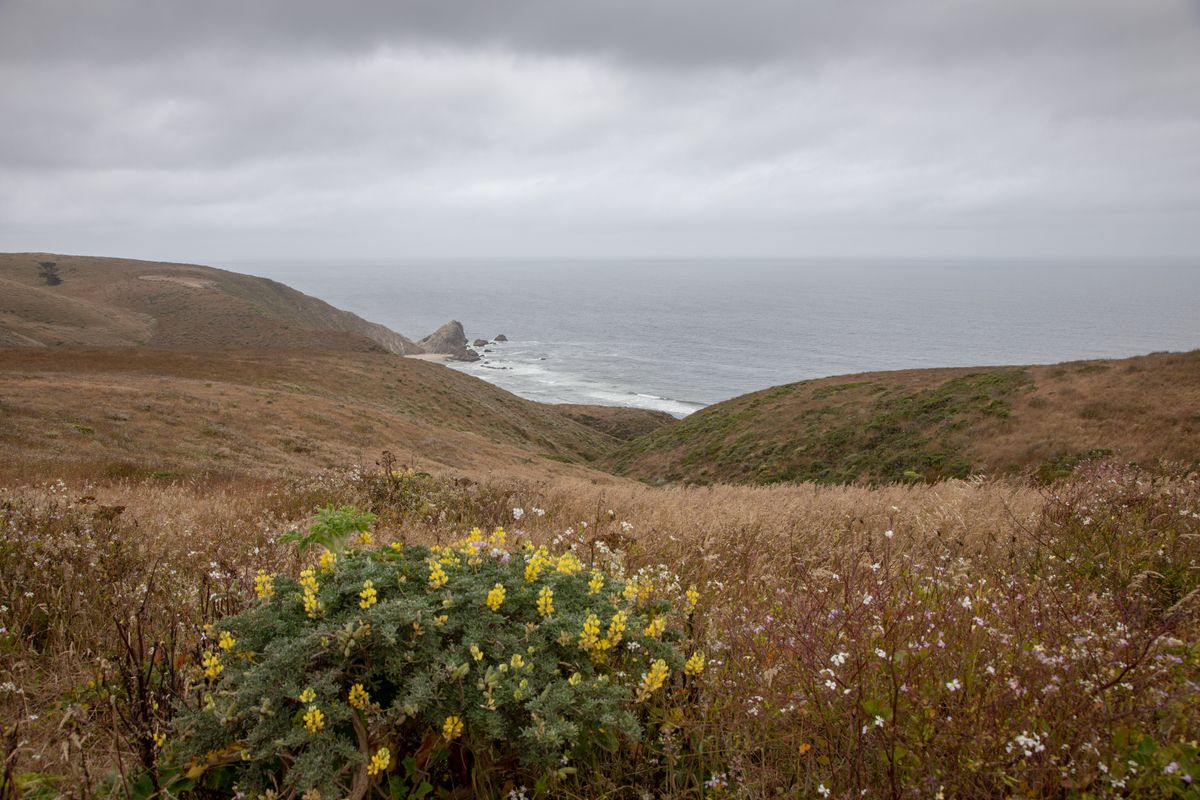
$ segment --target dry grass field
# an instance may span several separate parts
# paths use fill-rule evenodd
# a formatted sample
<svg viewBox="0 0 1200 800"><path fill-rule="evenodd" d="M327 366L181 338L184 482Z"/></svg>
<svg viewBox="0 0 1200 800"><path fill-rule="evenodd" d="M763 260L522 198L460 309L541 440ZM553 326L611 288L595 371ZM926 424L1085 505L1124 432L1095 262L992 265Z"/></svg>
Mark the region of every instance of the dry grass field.
<svg viewBox="0 0 1200 800"><path fill-rule="evenodd" d="M600 552L617 551L624 576L637 575L668 597L691 585L700 589L692 634L705 644L707 666L680 714L660 718L650 705L641 712L648 738L641 744L577 761L577 773L545 783L547 796L576 797L968 797L1191 797L1200 728L1200 646L1196 587L1200 584L1200 490L1195 474L1153 478L1128 469L1094 464L1049 491L1001 481L882 487L705 487L658 489L626 483L603 487L579 478L468 480L358 469L289 481L206 484L117 481L6 487L0 512L0 712L10 723L5 778L29 797L151 796L144 770L176 776L172 758L185 733L172 727L173 703L197 703L204 686L199 663L213 645L204 627L254 603L255 574L294 575L309 561L279 539L291 527L304 527L320 505L351 503L377 514L376 543L444 544L472 527L506 526L515 543L530 541L592 561ZM518 771L489 776L501 795L538 778ZM415 776L454 798L473 795L432 771Z"/></svg>

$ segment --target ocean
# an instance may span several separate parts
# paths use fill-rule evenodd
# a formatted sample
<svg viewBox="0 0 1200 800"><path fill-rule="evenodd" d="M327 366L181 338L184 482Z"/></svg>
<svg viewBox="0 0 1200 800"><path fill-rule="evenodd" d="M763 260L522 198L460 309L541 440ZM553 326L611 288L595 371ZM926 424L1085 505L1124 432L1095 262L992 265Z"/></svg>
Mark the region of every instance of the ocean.
<svg viewBox="0 0 1200 800"><path fill-rule="evenodd" d="M547 403L588 403L658 409L679 416L739 394L799 380L871 370L1042 363L1200 348L1200 263L811 260L536 260L255 261L226 264L230 269L273 278L418 340L450 319L460 319L470 340L505 334L510 342L491 345L482 362L451 365L524 397Z"/></svg>

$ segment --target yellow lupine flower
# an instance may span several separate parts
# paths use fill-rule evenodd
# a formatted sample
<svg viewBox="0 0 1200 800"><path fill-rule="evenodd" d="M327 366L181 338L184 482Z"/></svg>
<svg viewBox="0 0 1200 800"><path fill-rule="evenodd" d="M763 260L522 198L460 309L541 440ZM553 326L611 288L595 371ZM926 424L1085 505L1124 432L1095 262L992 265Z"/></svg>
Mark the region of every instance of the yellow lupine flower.
<svg viewBox="0 0 1200 800"><path fill-rule="evenodd" d="M702 651L695 651L685 664L684 671L686 675L696 676L702 673L705 667L705 657Z"/></svg>
<svg viewBox="0 0 1200 800"><path fill-rule="evenodd" d="M503 527L497 527L488 538L489 545L495 548L505 547L507 534Z"/></svg>
<svg viewBox="0 0 1200 800"><path fill-rule="evenodd" d="M520 654L514 654L510 660L510 665L514 670L523 668L526 663L523 658Z"/></svg>
<svg viewBox="0 0 1200 800"><path fill-rule="evenodd" d="M365 580L362 589L359 594L360 598L359 606L363 609L367 609L374 605L377 601L377 592L371 580Z"/></svg>
<svg viewBox="0 0 1200 800"><path fill-rule="evenodd" d="M556 571L563 574L570 575L576 574L582 570L583 566L577 557L572 553L568 552L561 555L557 562Z"/></svg>
<svg viewBox="0 0 1200 800"><path fill-rule="evenodd" d="M622 592L622 595L626 600L631 601L635 600L638 596L638 581L636 577L629 580L625 585Z"/></svg>
<svg viewBox="0 0 1200 800"><path fill-rule="evenodd" d="M374 776L384 771L389 767L391 759L390 752L387 747L381 747L372 757L367 770L369 775Z"/></svg>
<svg viewBox="0 0 1200 800"><path fill-rule="evenodd" d="M336 566L337 556L334 552L326 550L320 557L318 562L320 569L324 572L330 571Z"/></svg>
<svg viewBox="0 0 1200 800"><path fill-rule="evenodd" d="M315 734L324 728L324 714L317 706L311 705L305 713L303 717L303 721L306 729L310 735Z"/></svg>
<svg viewBox="0 0 1200 800"><path fill-rule="evenodd" d="M569 677L568 682L570 686L575 686L582 682L582 674L576 671Z"/></svg>
<svg viewBox="0 0 1200 800"><path fill-rule="evenodd" d="M443 736L448 740L452 740L458 737L462 734L464 726L462 720L457 715L451 715L446 718L443 725Z"/></svg>
<svg viewBox="0 0 1200 800"><path fill-rule="evenodd" d="M448 577L441 564L434 560L430 560L429 564L430 570L428 582L429 588L433 590L439 589L448 582Z"/></svg>
<svg viewBox="0 0 1200 800"><path fill-rule="evenodd" d="M316 693L311 687L307 687L299 694L298 699L301 703L308 704L312 703L316 698Z"/></svg>
<svg viewBox="0 0 1200 800"><path fill-rule="evenodd" d="M686 598L691 609L694 609L698 603L700 596L695 586L690 586L686 592Z"/></svg>
<svg viewBox="0 0 1200 800"><path fill-rule="evenodd" d="M360 532L356 540L357 544L362 545L372 545L374 540L371 532L364 531Z"/></svg>
<svg viewBox="0 0 1200 800"><path fill-rule="evenodd" d="M552 563L549 552L545 546L541 546L536 549L530 557L525 569L524 575L525 581L531 583L537 581L541 573L545 567Z"/></svg>
<svg viewBox="0 0 1200 800"><path fill-rule="evenodd" d="M152 737L156 748L161 749L165 744L167 738L165 733L161 732L155 732Z"/></svg>
<svg viewBox="0 0 1200 800"><path fill-rule="evenodd" d="M351 688L348 694L348 701L351 706L362 711L370 705L370 699L369 694L365 689L361 683L356 683Z"/></svg>
<svg viewBox="0 0 1200 800"><path fill-rule="evenodd" d="M227 631L223 631L220 635L218 642L220 649L227 652L232 650L236 643L236 641L232 635Z"/></svg>
<svg viewBox="0 0 1200 800"><path fill-rule="evenodd" d="M310 618L315 618L320 616L323 611L323 607L314 590L305 589L303 597L303 602L305 613Z"/></svg>
<svg viewBox="0 0 1200 800"><path fill-rule="evenodd" d="M623 634L626 629L627 614L622 611L617 611L611 619L605 638L606 648L613 648L622 640Z"/></svg>
<svg viewBox="0 0 1200 800"><path fill-rule="evenodd" d="M481 661L485 655L480 648L474 644L469 645L469 651L471 655L475 661Z"/></svg>
<svg viewBox="0 0 1200 800"><path fill-rule="evenodd" d="M599 571L593 571L588 586L589 590L588 595L596 595L604 586L604 575Z"/></svg>
<svg viewBox="0 0 1200 800"><path fill-rule="evenodd" d="M663 617L656 617L650 621L648 625L644 629L643 634L649 637L657 639L662 635L666 627L666 619Z"/></svg>
<svg viewBox="0 0 1200 800"><path fill-rule="evenodd" d="M300 571L299 583L302 588L309 590L315 593L320 588L315 576L315 570L310 567Z"/></svg>
<svg viewBox="0 0 1200 800"><path fill-rule="evenodd" d="M255 579L255 594L259 600L266 600L272 597L274 593L273 578L263 570L258 570Z"/></svg>
<svg viewBox="0 0 1200 800"><path fill-rule="evenodd" d="M214 679L223 671L223 666L218 655L207 651L202 657L202 665L204 669L205 678Z"/></svg>
<svg viewBox="0 0 1200 800"><path fill-rule="evenodd" d="M594 614L589 614L585 620L582 633L579 638L579 647L586 652L591 652L596 649L599 642L600 624L599 618Z"/></svg>
<svg viewBox="0 0 1200 800"><path fill-rule="evenodd" d="M540 616L546 617L554 613L554 609L553 601L554 593L551 587L547 586L542 588L539 592L537 604L537 609Z"/></svg>
<svg viewBox="0 0 1200 800"><path fill-rule="evenodd" d="M506 592L505 588L502 584L498 583L488 592L485 602L486 606L493 612L497 612L504 601L506 596Z"/></svg>
<svg viewBox="0 0 1200 800"><path fill-rule="evenodd" d="M661 688L669 674L669 669L664 659L659 659L653 662L648 672L643 673L636 698L637 702L643 702L652 694Z"/></svg>

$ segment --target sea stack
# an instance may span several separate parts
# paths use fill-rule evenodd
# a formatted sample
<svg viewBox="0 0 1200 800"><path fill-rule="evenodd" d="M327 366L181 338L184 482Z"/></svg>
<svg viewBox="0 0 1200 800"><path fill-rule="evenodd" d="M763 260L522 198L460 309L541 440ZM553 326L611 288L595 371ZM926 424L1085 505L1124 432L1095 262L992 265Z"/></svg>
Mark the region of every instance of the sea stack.
<svg viewBox="0 0 1200 800"><path fill-rule="evenodd" d="M500 334L495 337L493 341L498 342L507 342L508 338L504 334Z"/></svg>
<svg viewBox="0 0 1200 800"><path fill-rule="evenodd" d="M433 333L420 340L418 344L423 348L426 353L444 354L455 360L466 361L470 362L479 360L479 354L467 347L468 342L462 324L456 320L451 320Z"/></svg>

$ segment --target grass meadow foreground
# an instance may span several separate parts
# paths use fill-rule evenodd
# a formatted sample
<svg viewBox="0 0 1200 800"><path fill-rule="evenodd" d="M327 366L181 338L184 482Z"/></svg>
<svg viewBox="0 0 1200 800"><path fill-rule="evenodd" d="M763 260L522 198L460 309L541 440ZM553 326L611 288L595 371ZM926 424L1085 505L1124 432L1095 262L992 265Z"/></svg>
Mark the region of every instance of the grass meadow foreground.
<svg viewBox="0 0 1200 800"><path fill-rule="evenodd" d="M469 797L678 798L791 797L1200 797L1200 484L1195 474L1153 475L1109 464L1089 464L1047 489L1003 481L881 487L600 488L583 481L481 483L414 472L386 466L278 483L54 485L5 489L0 508L0 714L5 722L0 797Z"/></svg>

